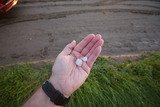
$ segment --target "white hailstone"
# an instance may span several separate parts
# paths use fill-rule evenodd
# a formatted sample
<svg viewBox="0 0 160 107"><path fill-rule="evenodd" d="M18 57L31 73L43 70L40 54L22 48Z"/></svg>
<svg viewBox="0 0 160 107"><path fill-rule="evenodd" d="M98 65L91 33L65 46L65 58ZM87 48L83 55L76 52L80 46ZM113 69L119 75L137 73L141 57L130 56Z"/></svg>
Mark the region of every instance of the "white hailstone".
<svg viewBox="0 0 160 107"><path fill-rule="evenodd" d="M78 66L82 66L82 60L81 59L77 59L76 62L77 67Z"/></svg>
<svg viewBox="0 0 160 107"><path fill-rule="evenodd" d="M84 58L80 58L85 62L89 59L86 57L82 57Z"/></svg>

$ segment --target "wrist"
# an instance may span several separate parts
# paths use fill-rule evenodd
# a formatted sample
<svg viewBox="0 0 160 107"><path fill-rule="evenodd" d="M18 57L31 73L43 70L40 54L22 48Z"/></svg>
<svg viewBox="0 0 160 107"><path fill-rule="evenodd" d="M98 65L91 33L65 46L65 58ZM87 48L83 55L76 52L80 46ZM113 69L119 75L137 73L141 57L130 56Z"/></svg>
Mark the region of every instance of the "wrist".
<svg viewBox="0 0 160 107"><path fill-rule="evenodd" d="M51 77L50 78L48 81L53 85L53 87L57 90L67 98L71 97L70 96L69 94L65 93L64 89L59 85L58 81L57 81Z"/></svg>

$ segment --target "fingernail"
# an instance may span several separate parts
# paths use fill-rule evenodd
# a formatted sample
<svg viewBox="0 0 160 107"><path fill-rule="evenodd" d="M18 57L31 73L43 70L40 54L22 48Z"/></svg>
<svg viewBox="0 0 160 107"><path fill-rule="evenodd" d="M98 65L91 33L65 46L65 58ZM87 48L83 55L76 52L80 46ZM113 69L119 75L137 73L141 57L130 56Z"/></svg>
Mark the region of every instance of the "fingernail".
<svg viewBox="0 0 160 107"><path fill-rule="evenodd" d="M75 43L77 41L73 40L72 43Z"/></svg>
<svg viewBox="0 0 160 107"><path fill-rule="evenodd" d="M74 40L70 43L72 44L76 44L76 41Z"/></svg>
<svg viewBox="0 0 160 107"><path fill-rule="evenodd" d="M98 36L103 37L99 34L95 35Z"/></svg>

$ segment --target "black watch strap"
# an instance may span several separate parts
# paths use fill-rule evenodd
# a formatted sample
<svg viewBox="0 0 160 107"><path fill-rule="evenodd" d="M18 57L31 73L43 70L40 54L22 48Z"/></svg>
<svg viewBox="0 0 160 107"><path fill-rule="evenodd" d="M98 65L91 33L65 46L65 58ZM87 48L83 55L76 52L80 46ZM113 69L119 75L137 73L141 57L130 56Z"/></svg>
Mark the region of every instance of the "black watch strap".
<svg viewBox="0 0 160 107"><path fill-rule="evenodd" d="M52 84L48 81L46 81L42 86L42 88L45 93L55 105L59 105L64 106L67 102L68 104L68 100L69 102L70 97L68 98L67 99L64 95L54 88Z"/></svg>

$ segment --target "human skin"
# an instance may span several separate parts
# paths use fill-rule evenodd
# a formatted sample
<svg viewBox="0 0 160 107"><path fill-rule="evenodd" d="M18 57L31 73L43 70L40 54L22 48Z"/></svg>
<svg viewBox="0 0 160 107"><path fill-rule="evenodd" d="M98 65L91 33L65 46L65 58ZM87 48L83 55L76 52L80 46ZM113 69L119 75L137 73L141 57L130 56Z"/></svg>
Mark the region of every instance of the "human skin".
<svg viewBox="0 0 160 107"><path fill-rule="evenodd" d="M102 49L102 46L104 42L101 35L99 34L96 35L92 34L87 35L82 41L77 44L75 40L74 40L65 47L62 52L58 55L52 68L52 74L49 80L56 90L60 91L63 95L67 98L81 86L85 81L89 75L90 73L90 71L93 65L100 53ZM49 97L43 92L42 88L40 88L40 89L36 91L34 95L22 106L25 107L56 107L56 105L50 101ZM77 66L75 63L76 59L79 58L84 57L85 55L88 59L87 62L83 62L82 66Z"/></svg>

